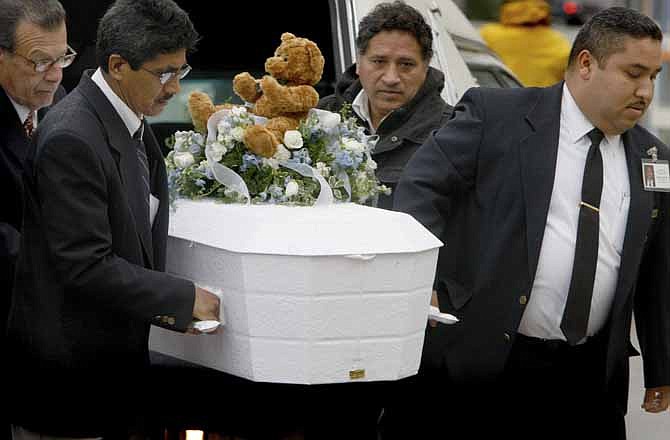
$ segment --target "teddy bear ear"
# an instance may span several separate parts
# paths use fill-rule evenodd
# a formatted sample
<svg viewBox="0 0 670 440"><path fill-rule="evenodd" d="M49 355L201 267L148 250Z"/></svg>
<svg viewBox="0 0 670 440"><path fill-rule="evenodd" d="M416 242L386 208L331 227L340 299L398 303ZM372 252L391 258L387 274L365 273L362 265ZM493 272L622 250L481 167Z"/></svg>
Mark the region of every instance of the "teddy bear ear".
<svg viewBox="0 0 670 440"><path fill-rule="evenodd" d="M320 81L323 71L325 60L320 50L316 44L310 41L306 46L309 58L310 66L312 71L315 75L312 85L316 84Z"/></svg>
<svg viewBox="0 0 670 440"><path fill-rule="evenodd" d="M281 41L283 42L296 38L294 34L286 32L281 35Z"/></svg>

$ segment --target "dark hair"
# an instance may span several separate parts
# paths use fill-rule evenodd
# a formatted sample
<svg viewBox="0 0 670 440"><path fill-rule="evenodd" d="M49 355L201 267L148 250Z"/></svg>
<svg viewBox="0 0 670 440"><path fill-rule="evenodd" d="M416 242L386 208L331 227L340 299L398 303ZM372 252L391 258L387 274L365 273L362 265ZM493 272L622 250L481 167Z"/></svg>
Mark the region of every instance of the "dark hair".
<svg viewBox="0 0 670 440"><path fill-rule="evenodd" d="M57 0L0 0L0 47L3 47L11 51L15 50L15 44L16 30L21 20L25 20L38 26L43 29L48 31L55 30L65 22L66 13L61 3Z"/></svg>
<svg viewBox="0 0 670 440"><path fill-rule="evenodd" d="M432 45L433 38L431 28L425 21L421 13L414 8L400 1L395 1L392 3L380 3L367 15L360 21L356 43L359 54L365 54L370 40L377 34L382 31L387 31L398 30L407 32L413 35L421 47L423 60L428 61L431 59L433 54Z"/></svg>
<svg viewBox="0 0 670 440"><path fill-rule="evenodd" d="M661 29L651 18L635 10L621 7L612 7L599 12L592 17L580 30L572 46L569 61L569 67L574 65L580 52L587 49L602 67L610 55L624 49L624 38L629 37L637 39L650 38L661 42L663 37Z"/></svg>
<svg viewBox="0 0 670 440"><path fill-rule="evenodd" d="M194 51L199 37L188 15L172 0L117 0L109 9L102 18L98 27L96 53L98 65L108 73L108 59L113 54L117 54L124 58L134 70L139 69L142 64L162 54L170 54L182 49L186 49L188 53Z"/></svg>

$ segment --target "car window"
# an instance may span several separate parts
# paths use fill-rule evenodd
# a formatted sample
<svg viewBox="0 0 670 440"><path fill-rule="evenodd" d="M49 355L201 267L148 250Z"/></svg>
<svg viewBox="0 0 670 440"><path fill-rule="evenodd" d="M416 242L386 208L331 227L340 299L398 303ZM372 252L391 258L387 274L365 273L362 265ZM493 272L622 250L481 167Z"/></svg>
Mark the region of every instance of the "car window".
<svg viewBox="0 0 670 440"><path fill-rule="evenodd" d="M477 81L478 85L482 87L501 88L507 88L522 87L520 83L506 72L491 66L491 68L486 68L482 66L475 66L477 67L470 66L470 69Z"/></svg>
<svg viewBox="0 0 670 440"><path fill-rule="evenodd" d="M481 70L471 69L471 71L476 79L479 86L484 87L490 87L497 88L502 87L500 83L496 78L493 72L485 70Z"/></svg>

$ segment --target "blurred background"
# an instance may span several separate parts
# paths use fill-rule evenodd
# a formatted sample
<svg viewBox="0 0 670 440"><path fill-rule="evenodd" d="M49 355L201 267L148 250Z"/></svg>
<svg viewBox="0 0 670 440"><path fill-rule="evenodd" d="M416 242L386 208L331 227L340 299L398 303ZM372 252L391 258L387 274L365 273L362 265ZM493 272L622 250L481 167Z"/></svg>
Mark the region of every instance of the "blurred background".
<svg viewBox="0 0 670 440"><path fill-rule="evenodd" d="M160 132L160 123L165 123L166 132L187 128L191 120L185 110L187 95L191 90L198 89L208 93L217 102L237 99L232 92L232 75L247 70L255 76L263 74L265 58L274 52L282 32L289 31L297 35L306 36L316 42L322 50L326 61L323 78L316 88L322 96L329 94L342 68L335 65L334 61L339 49L333 37L334 25L332 18L336 7L344 9L348 2L344 0L323 0L310 3L310 20L305 20L303 14L290 14L282 2L263 2L263 13L255 14L253 22L229 17L240 17L238 13L228 15L217 12L210 2L191 0L176 0L190 15L202 37L198 51L188 58L194 70L182 83L184 91L166 111L160 120L152 121ZM597 11L612 6L623 6L635 8L655 19L665 33L666 59L670 59L670 0L546 0L551 8L551 27L565 36L568 42L572 42L581 24ZM79 53L74 65L65 70L63 84L69 91L78 83L82 70L95 66L95 35L97 23L113 0L61 0L68 13L68 29L70 45ZM516 72L516 78L509 78L510 66L494 66L495 51L489 50L493 55L482 61L482 46L478 48L456 37L456 43L476 83L483 86L508 87L523 83ZM670 75L666 68L657 81L657 90L653 105L642 123L670 145ZM453 0L477 30L488 23L498 23L500 7L505 0ZM257 3L241 3L240 8L259 8ZM377 3L367 0L352 2L350 6L359 3ZM446 5L444 1L433 1L433 5ZM472 53L473 47L479 54Z"/></svg>
<svg viewBox="0 0 670 440"><path fill-rule="evenodd" d="M663 140L666 144L670 143L670 73L668 72L670 57L670 1L666 0L546 0L551 5L552 15L552 27L565 35L572 42L582 24L592 15L599 10L613 6L623 6L636 9L655 19L661 27L664 33L665 64L664 69L657 81L656 91L653 106L647 114L643 124ZM453 0L461 8L477 28L488 22L497 20L500 7L504 0Z"/></svg>

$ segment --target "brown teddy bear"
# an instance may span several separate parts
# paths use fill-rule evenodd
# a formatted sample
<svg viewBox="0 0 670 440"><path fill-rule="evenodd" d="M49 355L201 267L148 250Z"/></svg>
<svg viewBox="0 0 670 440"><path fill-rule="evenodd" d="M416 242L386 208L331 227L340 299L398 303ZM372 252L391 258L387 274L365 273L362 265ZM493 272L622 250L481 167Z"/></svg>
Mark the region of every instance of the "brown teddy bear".
<svg viewBox="0 0 670 440"><path fill-rule="evenodd" d="M281 43L274 55L266 60L265 67L268 74L258 81L247 72L236 75L233 81L233 90L241 99L254 105L248 110L257 115L269 119L264 125L254 125L247 128L243 139L246 146L254 153L264 157L272 157L281 143L285 132L298 128L300 121L306 117L309 110L317 105L319 96L313 86L322 78L324 59L317 45L308 39L297 37L290 33L284 33L281 37ZM193 92L189 97L188 107L196 130L204 134L210 115L223 108L232 108L233 104L214 105L209 96L201 92Z"/></svg>
<svg viewBox="0 0 670 440"><path fill-rule="evenodd" d="M196 131L204 134L207 129L207 122L212 114L222 109L228 108L232 108L233 104L214 105L210 97L206 94L201 92L196 91L189 94L188 105L188 109L190 114Z"/></svg>
<svg viewBox="0 0 670 440"><path fill-rule="evenodd" d="M296 129L309 110L317 105L319 96L313 86L322 78L324 59L317 45L308 39L297 37L289 32L281 35L281 43L274 55L266 60L265 69L268 74L258 81L247 72L236 75L233 82L233 91L245 101L253 104L251 112L269 119L265 125L257 125L247 128L244 138L245 145L254 153L267 157L273 156L278 145L282 143L284 134L288 130Z"/></svg>

